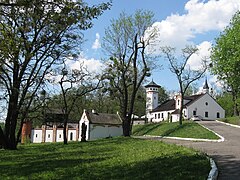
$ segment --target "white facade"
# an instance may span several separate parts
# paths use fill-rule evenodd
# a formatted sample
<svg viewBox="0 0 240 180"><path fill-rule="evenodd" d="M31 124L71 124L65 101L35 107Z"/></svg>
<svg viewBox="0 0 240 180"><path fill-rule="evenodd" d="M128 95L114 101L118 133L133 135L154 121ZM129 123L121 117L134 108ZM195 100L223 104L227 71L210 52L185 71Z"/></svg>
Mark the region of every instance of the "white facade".
<svg viewBox="0 0 240 180"><path fill-rule="evenodd" d="M190 99L184 99L184 103L183 114L184 119L190 119L194 116L198 116L200 118L204 120L214 120L225 117L225 111L207 92L206 94L202 94L188 97ZM149 117L150 117L152 122L159 122L164 121L175 122L179 120L179 112L178 112L181 106L181 101L180 96L176 96L174 100L174 105L172 109L161 111L160 109L159 112L156 108L153 112L152 111Z"/></svg>
<svg viewBox="0 0 240 180"><path fill-rule="evenodd" d="M82 130L82 125L83 123L87 126L86 131L86 140L94 140L102 138L111 137L119 136L123 135L122 125L104 124L95 124L90 122L87 115L86 116L86 112L84 112L81 119L79 123L79 140L81 140Z"/></svg>
<svg viewBox="0 0 240 180"><path fill-rule="evenodd" d="M42 129L32 129L31 132L31 142L37 143L41 143L42 141Z"/></svg>
<svg viewBox="0 0 240 180"><path fill-rule="evenodd" d="M213 120L226 117L225 116L225 110L210 96L207 92L206 94L190 105L188 106L187 111L187 118L191 118L192 117L195 115L200 117L205 120Z"/></svg>
<svg viewBox="0 0 240 180"><path fill-rule="evenodd" d="M56 132L56 142L63 142L64 141L63 136L63 129L57 129Z"/></svg>
<svg viewBox="0 0 240 180"><path fill-rule="evenodd" d="M79 141L81 140L82 130L82 124L85 123L86 127L86 140L93 140L101 138L112 137L117 136L121 136L123 133L121 120L118 115L99 113L101 114L97 114L103 119L97 120L98 116L94 116L94 113L91 113L92 118L95 117L94 121L99 121L99 123L94 123L90 120L88 118L90 117L85 113L87 113L85 110L78 124L67 124L69 125L67 129L67 137L68 141ZM31 142L35 143L50 142L62 142L64 141L63 136L63 128L57 128L56 124L52 126L54 127L48 127L44 125L43 124L42 129L32 129L31 132ZM104 122L105 119L107 119L108 123ZM112 118L114 120L111 122Z"/></svg>
<svg viewBox="0 0 240 180"><path fill-rule="evenodd" d="M45 138L45 142L53 142L53 130L51 130L47 129L46 132Z"/></svg>

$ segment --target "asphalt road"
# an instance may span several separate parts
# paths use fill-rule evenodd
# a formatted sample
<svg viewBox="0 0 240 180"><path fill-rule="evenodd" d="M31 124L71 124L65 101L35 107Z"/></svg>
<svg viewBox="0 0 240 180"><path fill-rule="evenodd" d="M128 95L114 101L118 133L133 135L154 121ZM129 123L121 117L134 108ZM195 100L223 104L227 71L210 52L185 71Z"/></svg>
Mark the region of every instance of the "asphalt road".
<svg viewBox="0 0 240 180"><path fill-rule="evenodd" d="M169 143L173 143L197 149L208 154L209 156L213 158L217 165L219 172L218 180L219 179L220 180L224 179L231 180L240 180L240 128L233 127L214 121L200 121L199 123L216 132L225 138L225 142L196 142L180 140L164 139L158 139Z"/></svg>

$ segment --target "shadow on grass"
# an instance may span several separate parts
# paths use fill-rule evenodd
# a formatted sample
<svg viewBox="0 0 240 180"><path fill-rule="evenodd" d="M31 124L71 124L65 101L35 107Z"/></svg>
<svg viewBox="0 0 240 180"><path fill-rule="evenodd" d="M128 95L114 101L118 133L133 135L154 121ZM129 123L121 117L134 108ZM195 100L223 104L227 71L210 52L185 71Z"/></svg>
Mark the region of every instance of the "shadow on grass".
<svg viewBox="0 0 240 180"><path fill-rule="evenodd" d="M133 135L145 135L152 131L156 129L163 124L158 123L156 124L152 124L140 125L140 127L138 127L138 128L134 130Z"/></svg>
<svg viewBox="0 0 240 180"><path fill-rule="evenodd" d="M206 179L209 171L210 171L210 166L208 162L204 161L202 156L196 155L190 156L186 156L178 154L175 154L175 156L169 156L154 158L132 164L129 164L119 165L111 167L95 167L91 173L85 173L81 175L81 179L139 179L172 179ZM204 167L204 169L199 169L198 166Z"/></svg>
<svg viewBox="0 0 240 180"><path fill-rule="evenodd" d="M175 127L168 130L161 135L163 136L168 136L177 131L179 131L179 130L191 125L192 124L186 123L185 123L181 125L178 125Z"/></svg>

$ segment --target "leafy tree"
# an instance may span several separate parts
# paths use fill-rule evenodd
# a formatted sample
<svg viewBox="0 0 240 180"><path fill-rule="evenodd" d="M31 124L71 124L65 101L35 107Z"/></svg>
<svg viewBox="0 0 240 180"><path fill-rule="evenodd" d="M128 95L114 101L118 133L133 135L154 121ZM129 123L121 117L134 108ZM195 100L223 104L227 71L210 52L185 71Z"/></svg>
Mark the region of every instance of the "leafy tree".
<svg viewBox="0 0 240 180"><path fill-rule="evenodd" d="M61 97L62 103L60 104L64 105L61 108L64 115L64 125L63 134L64 144L67 144L67 125L70 113L71 113L75 105L76 105L77 99L85 95L90 92L95 90L100 87L99 84L100 86L101 79L97 80L97 76L92 76L94 75L90 73L82 66L84 65L80 65L80 70L75 69L73 70L67 70L65 64L64 67L61 72L61 78L59 82L59 83L61 90ZM75 87L73 86L77 86L76 90L74 91L70 91ZM96 83L93 82L95 81Z"/></svg>
<svg viewBox="0 0 240 180"><path fill-rule="evenodd" d="M107 67L107 77L110 83L110 88L111 92L118 100L120 105L120 109L121 115L123 122L123 132L124 136L130 136L131 126L131 117L134 112L134 106L138 90L146 77L150 75L150 52L146 52L148 47L153 41L156 32L153 28L152 31L148 29L153 23L153 13L149 11L138 10L134 15L126 15L125 13L121 13L118 19L113 19L110 26L106 29L105 34L103 47L110 56Z"/></svg>
<svg viewBox="0 0 240 180"><path fill-rule="evenodd" d="M109 8L110 4L106 3L91 7L82 1L78 1L70 0L66 1L60 0L53 1L41 0L14 0L15 4L24 3L20 6L0 6L0 65L0 80L6 90L8 101L7 115L4 132L0 138L5 141L4 145L6 149L16 149L18 140L15 135L16 127L17 123L20 122L20 127L17 134L20 134L23 122L28 115L28 111L33 101L35 94L37 94L44 82L45 76L50 73L51 67L57 62L65 57L73 56L76 52L77 48L82 41L83 36L80 30L85 30L92 27L92 20L102 14L103 11ZM6 0L1 3L9 2Z"/></svg>
<svg viewBox="0 0 240 180"><path fill-rule="evenodd" d="M211 58L213 66L212 71L216 76L217 74L217 78L225 83L227 87L227 90L232 93L232 96L234 104L234 115L239 115L238 105L237 100L239 96L240 92L240 11L238 11L233 17L230 23L230 25L225 28L225 29L216 40L216 43L213 48Z"/></svg>
<svg viewBox="0 0 240 180"><path fill-rule="evenodd" d="M169 96L165 88L163 87L159 87L161 88L158 88L159 93L158 98L158 104L162 104L164 102L169 99Z"/></svg>
<svg viewBox="0 0 240 180"><path fill-rule="evenodd" d="M203 60L203 67L198 70L193 70L187 65L188 61L198 50L197 48L189 46L188 46L183 49L182 50L182 56L180 59L178 56L174 55L175 53L175 48L170 47L166 47L162 48L162 51L165 56L165 58L169 61L170 67L170 71L176 75L178 82L181 96L179 118L179 124L182 125L183 113L183 101L189 86L195 81L201 78L205 72L207 67L206 64L205 60Z"/></svg>

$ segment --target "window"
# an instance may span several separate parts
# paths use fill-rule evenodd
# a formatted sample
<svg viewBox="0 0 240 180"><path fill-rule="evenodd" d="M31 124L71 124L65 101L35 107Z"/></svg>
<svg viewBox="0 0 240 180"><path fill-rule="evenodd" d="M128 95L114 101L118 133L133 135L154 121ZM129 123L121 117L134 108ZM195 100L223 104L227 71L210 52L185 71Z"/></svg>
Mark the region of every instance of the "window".
<svg viewBox="0 0 240 180"><path fill-rule="evenodd" d="M158 113L158 119L160 119L160 113Z"/></svg>
<svg viewBox="0 0 240 180"><path fill-rule="evenodd" d="M221 113L217 112L217 118L220 118L220 114Z"/></svg>
<svg viewBox="0 0 240 180"><path fill-rule="evenodd" d="M196 115L196 111L194 109L193 113L194 117Z"/></svg>
<svg viewBox="0 0 240 180"><path fill-rule="evenodd" d="M155 114L155 119L157 119L157 114Z"/></svg>
<svg viewBox="0 0 240 180"><path fill-rule="evenodd" d="M59 134L59 138L61 138L61 134Z"/></svg>
<svg viewBox="0 0 240 180"><path fill-rule="evenodd" d="M205 117L208 117L208 112L205 112Z"/></svg>
<svg viewBox="0 0 240 180"><path fill-rule="evenodd" d="M180 104L180 100L178 100L178 106Z"/></svg>
<svg viewBox="0 0 240 180"><path fill-rule="evenodd" d="M36 134L36 139L38 136L38 134Z"/></svg>
<svg viewBox="0 0 240 180"><path fill-rule="evenodd" d="M164 117L164 113L162 113L162 119Z"/></svg>
<svg viewBox="0 0 240 180"><path fill-rule="evenodd" d="M48 138L50 138L50 134L48 134Z"/></svg>
<svg viewBox="0 0 240 180"><path fill-rule="evenodd" d="M205 105L208 106L208 102L206 102Z"/></svg>
<svg viewBox="0 0 240 180"><path fill-rule="evenodd" d="M73 133L71 131L70 136L70 141L74 140L73 139Z"/></svg>

